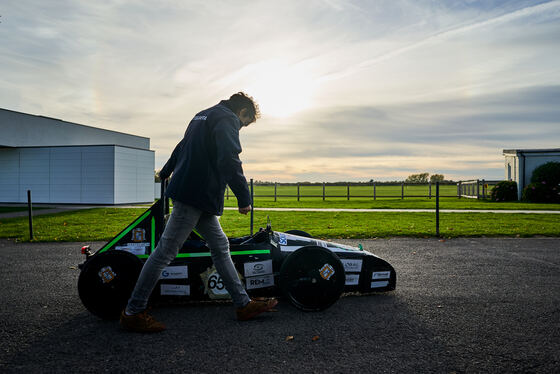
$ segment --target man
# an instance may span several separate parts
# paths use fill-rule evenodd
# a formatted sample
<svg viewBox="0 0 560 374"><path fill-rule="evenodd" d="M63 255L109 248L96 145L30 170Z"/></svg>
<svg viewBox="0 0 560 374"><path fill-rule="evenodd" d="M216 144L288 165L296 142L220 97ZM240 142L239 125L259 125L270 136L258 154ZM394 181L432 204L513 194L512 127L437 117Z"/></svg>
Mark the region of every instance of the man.
<svg viewBox="0 0 560 374"><path fill-rule="evenodd" d="M238 201L239 213L246 214L252 209L250 194L239 157L242 150L239 139L239 129L255 122L259 115L258 107L251 97L240 91L216 105L197 114L190 122L183 138L175 148L170 158L160 172L162 180L167 178L173 173L166 194L173 202L173 209L168 222L155 250L145 263L134 290L120 319L121 326L128 330L140 332L157 332L165 329L164 324L157 321L146 312L147 301L163 270L176 256L178 251L194 228L205 238L210 249L213 262L227 290L232 298L238 320L247 320L274 307L277 303L276 299L250 300L239 278L231 258L228 240L221 227L218 218L223 212L224 196L226 185L230 186Z"/></svg>

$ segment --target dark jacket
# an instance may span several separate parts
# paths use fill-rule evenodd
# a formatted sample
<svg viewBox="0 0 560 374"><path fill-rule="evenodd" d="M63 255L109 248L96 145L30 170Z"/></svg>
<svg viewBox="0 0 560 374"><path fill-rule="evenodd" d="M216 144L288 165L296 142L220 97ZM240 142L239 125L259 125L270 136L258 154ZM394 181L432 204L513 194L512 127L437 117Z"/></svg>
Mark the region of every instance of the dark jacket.
<svg viewBox="0 0 560 374"><path fill-rule="evenodd" d="M239 133L241 122L222 100L218 105L200 112L191 121L188 126L184 137L174 150L170 158L160 172L160 178L165 179L173 173L165 196L193 206L213 215L222 215L225 189L228 184L237 198L239 207L245 207L251 205L250 193L243 173L242 164L238 156L242 150L239 139Z"/></svg>

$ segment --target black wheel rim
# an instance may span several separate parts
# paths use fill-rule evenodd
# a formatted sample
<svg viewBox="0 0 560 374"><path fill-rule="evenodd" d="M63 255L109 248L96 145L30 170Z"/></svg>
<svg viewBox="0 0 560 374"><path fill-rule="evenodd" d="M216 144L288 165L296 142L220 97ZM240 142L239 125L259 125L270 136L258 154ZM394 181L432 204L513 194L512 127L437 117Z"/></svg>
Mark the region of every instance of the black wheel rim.
<svg viewBox="0 0 560 374"><path fill-rule="evenodd" d="M78 290L80 298L85 307L93 314L105 319L117 319L126 305L138 278L142 267L142 262L135 256L127 252L122 251L112 250L95 256L88 261L80 274L78 282Z"/></svg>
<svg viewBox="0 0 560 374"><path fill-rule="evenodd" d="M344 289L345 277L343 265L336 255L327 249L315 246L306 246L289 255L282 266L280 277L280 286L283 292L297 308L308 311L315 311L322 310L328 307L338 300Z"/></svg>

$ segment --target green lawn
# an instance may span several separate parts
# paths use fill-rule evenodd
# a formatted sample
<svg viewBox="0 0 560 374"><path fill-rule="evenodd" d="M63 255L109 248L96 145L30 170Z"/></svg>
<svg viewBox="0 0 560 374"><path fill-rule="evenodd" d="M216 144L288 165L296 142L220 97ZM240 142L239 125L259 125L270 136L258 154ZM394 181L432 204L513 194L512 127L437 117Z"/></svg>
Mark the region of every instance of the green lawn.
<svg viewBox="0 0 560 374"><path fill-rule="evenodd" d="M345 198L330 198L324 201L321 197L297 199L292 197L278 199L275 203L273 198L255 197L255 207L280 207L303 208L321 208L370 209L435 209L435 198L407 198L403 199L397 198L380 198L375 200L363 198L352 198L348 200ZM495 202L488 200L480 199L482 200L464 198L449 197L445 198L440 198L440 209L467 209L490 210L560 210L560 204L544 204L520 202ZM230 196L229 200L225 199L225 206L232 207L237 207L237 201L234 196Z"/></svg>
<svg viewBox="0 0 560 374"><path fill-rule="evenodd" d="M281 231L296 229L307 231L316 237L325 238L363 238L405 236L430 237L435 236L435 213L376 212L372 213L322 212L275 212L255 211L255 228L265 226L269 215L274 230ZM86 241L109 240L124 228L144 211L143 209L127 208L98 208L86 210L34 217L35 241ZM481 213L441 213L440 218L440 233L445 237L470 236L533 236L537 235L560 236L560 216L556 214L503 214ZM29 240L27 218L0 219L0 238L13 238L24 241ZM234 211L226 211L220 222L229 237L245 235L249 233L249 216L243 216Z"/></svg>

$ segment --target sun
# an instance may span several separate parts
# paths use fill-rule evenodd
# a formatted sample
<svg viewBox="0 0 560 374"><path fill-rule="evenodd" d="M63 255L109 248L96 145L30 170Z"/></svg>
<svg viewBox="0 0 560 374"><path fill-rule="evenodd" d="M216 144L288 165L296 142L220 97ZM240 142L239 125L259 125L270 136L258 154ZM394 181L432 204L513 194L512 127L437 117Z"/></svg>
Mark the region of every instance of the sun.
<svg viewBox="0 0 560 374"><path fill-rule="evenodd" d="M272 61L266 61L253 65L253 84L248 88L248 92L255 98L258 103L263 116L286 117L293 115L312 106L312 98L316 87L311 74L305 66L301 64L292 66Z"/></svg>

